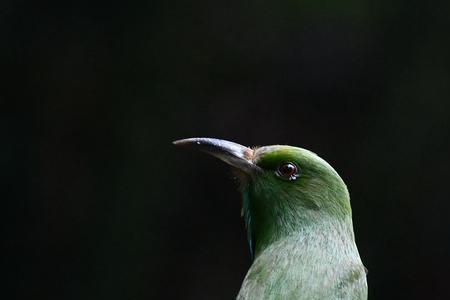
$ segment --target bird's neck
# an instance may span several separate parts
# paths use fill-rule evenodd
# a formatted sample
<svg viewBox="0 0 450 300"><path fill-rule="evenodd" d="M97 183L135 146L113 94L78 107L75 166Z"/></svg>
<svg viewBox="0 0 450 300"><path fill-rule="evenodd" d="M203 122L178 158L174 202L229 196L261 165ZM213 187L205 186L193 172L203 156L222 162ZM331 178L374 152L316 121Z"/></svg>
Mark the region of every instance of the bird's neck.
<svg viewBox="0 0 450 300"><path fill-rule="evenodd" d="M257 249L255 259L244 280L238 299L257 299L253 296L257 294L259 299L366 299L364 286L366 286L364 269L356 247L351 229L351 219L346 222L325 222L321 224L316 223L297 231L293 232ZM347 287L356 285L357 289ZM338 296L342 295L350 295L350 297Z"/></svg>
<svg viewBox="0 0 450 300"><path fill-rule="evenodd" d="M342 250L348 252L353 252L359 256L355 242L351 215L344 219L339 219L327 217L323 217L318 220L301 222L290 224L286 227L286 224L278 224L278 226L274 226L270 232L254 233L257 236L255 246L255 258L265 251L269 248L277 248L281 245L290 245L299 249L299 251L307 252L310 250L317 251L321 249L325 251L337 251Z"/></svg>
<svg viewBox="0 0 450 300"><path fill-rule="evenodd" d="M327 211L318 210L310 208L291 210L287 207L274 206L270 209L253 204L256 203L263 203L265 199L258 201L252 201L250 193L244 193L243 212L247 228L248 239L253 256L256 257L267 248L281 241L307 241L310 245L314 241L324 238L331 247L334 240L342 240L347 241L357 252L354 239L351 211L346 215L339 216L331 214Z"/></svg>

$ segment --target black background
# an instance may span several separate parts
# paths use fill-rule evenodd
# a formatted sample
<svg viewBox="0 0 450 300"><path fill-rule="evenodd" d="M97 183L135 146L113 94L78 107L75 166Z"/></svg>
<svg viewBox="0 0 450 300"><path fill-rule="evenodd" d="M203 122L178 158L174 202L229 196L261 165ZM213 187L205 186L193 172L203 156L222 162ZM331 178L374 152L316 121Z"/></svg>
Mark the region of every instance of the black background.
<svg viewBox="0 0 450 300"><path fill-rule="evenodd" d="M310 149L330 162L347 182L352 197L355 231L361 255L368 270L370 299L444 299L450 297L448 268L450 255L449 178L449 79L448 12L435 1L205 1L144 1L115 3L107 1L3 1L0 5L0 52L2 71L0 134L0 169L4 255L2 272L7 278L2 294L12 294L14 299L233 299L250 264L240 211L240 198L228 168L211 157L173 147L171 140L193 136L220 137L247 145L290 144Z"/></svg>

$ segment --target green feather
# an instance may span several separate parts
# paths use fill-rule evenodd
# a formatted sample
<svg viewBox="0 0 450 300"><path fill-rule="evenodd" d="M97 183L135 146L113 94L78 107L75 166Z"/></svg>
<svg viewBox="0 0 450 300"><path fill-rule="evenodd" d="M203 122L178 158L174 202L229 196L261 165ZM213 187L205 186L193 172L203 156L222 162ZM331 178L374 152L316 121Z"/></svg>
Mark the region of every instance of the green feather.
<svg viewBox="0 0 450 300"><path fill-rule="evenodd" d="M243 191L243 197L242 212L241 214L244 219L247 232L247 238L250 254L251 259L253 260L254 256L254 246L252 232L252 219L250 207L250 203L249 194L247 191Z"/></svg>

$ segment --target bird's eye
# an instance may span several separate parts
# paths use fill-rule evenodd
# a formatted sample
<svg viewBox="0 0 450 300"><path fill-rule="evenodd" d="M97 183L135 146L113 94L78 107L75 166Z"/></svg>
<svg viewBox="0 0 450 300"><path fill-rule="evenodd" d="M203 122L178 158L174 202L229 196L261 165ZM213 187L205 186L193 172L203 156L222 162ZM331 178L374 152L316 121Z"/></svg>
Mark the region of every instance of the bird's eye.
<svg viewBox="0 0 450 300"><path fill-rule="evenodd" d="M297 178L298 174L298 170L297 166L294 163L288 162L281 164L278 168L276 172L278 176L290 180L294 180Z"/></svg>

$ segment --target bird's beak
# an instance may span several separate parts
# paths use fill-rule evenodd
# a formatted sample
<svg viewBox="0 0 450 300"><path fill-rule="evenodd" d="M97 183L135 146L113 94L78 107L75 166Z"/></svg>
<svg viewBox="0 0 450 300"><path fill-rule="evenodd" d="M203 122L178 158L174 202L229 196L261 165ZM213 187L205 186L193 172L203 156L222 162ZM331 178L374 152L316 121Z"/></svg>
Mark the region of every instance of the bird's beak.
<svg viewBox="0 0 450 300"><path fill-rule="evenodd" d="M205 152L218 158L230 165L248 174L261 169L257 165L252 162L254 151L249 148L233 142L211 138L186 138L188 139L177 140L172 143L176 145L188 147Z"/></svg>

